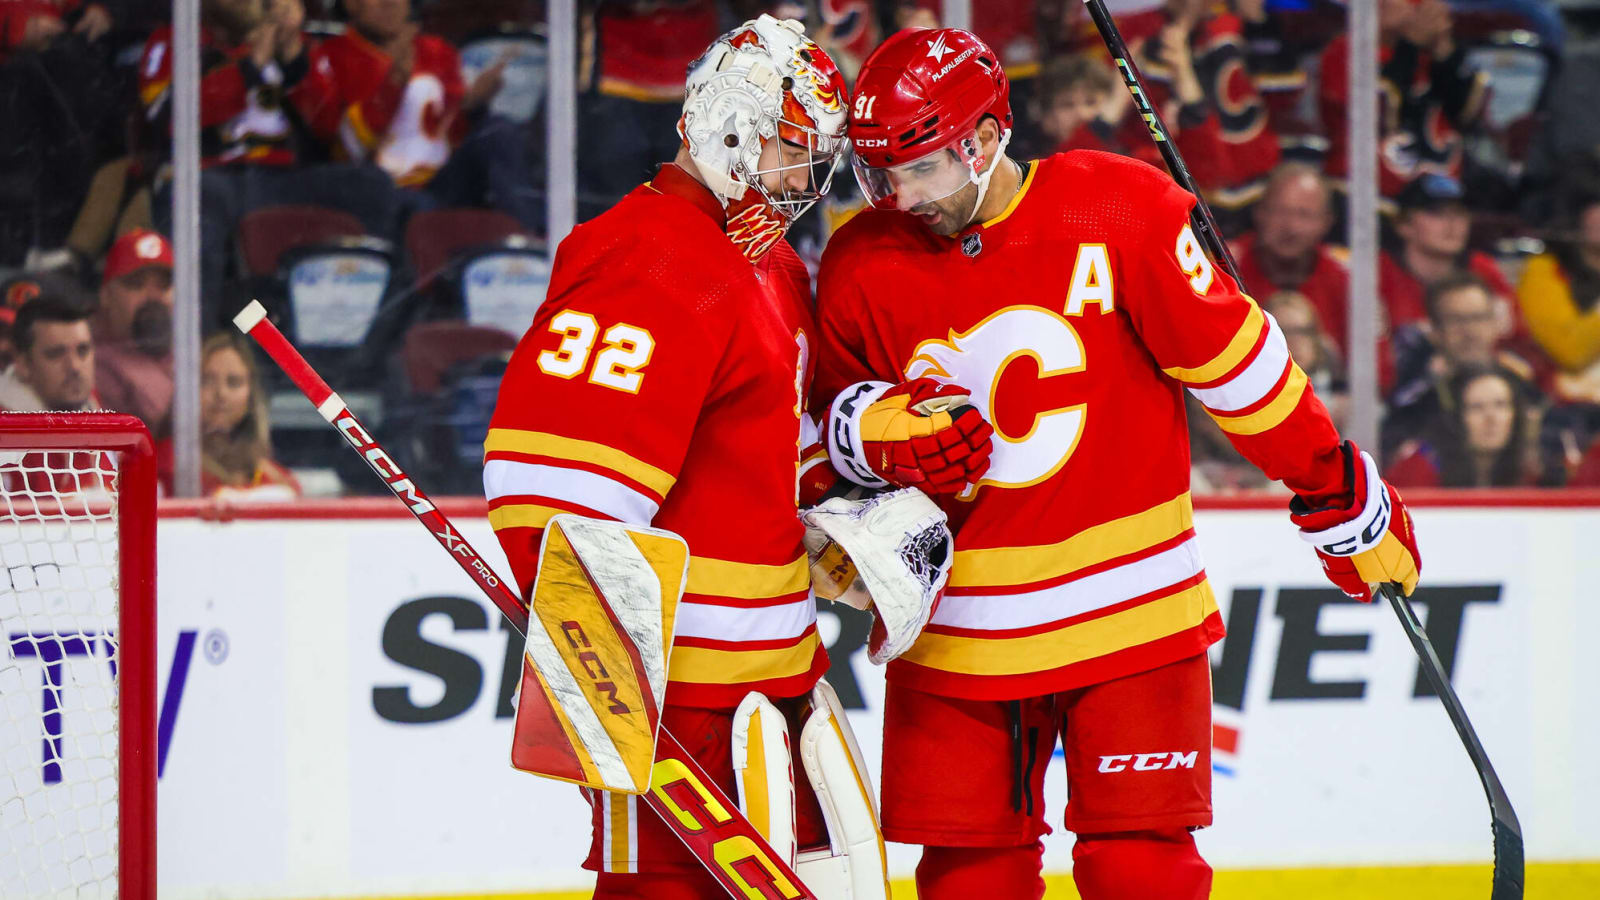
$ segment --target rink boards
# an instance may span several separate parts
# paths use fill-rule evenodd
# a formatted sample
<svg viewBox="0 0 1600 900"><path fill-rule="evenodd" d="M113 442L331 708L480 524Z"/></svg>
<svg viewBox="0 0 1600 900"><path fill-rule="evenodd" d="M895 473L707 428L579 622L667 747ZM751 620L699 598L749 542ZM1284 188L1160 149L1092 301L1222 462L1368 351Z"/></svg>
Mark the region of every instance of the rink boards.
<svg viewBox="0 0 1600 900"><path fill-rule="evenodd" d="M161 734L160 881L163 898L252 898L534 895L579 890L590 880L578 867L588 842L587 811L575 789L515 772L508 766L512 690L520 650L489 604L411 519L392 516L385 500L217 516L186 505L165 507L159 533ZM1413 876L1420 885L1467 877L1490 853L1487 810L1477 780L1436 698L1419 694L1416 661L1389 608L1346 603L1322 581L1313 557L1273 501L1250 508L1202 508L1195 524L1231 637L1213 649L1217 731L1214 743L1216 827L1200 833L1202 850L1217 869L1292 869L1278 888L1242 888L1279 873L1221 873L1217 895L1266 896L1362 877L1351 866L1462 865ZM1426 585L1419 606L1521 816L1534 862L1600 861L1600 782L1592 768L1600 753L1600 664L1583 635L1600 635L1600 505L1534 507L1512 504L1485 508L1422 505L1416 510ZM835 652L831 677L877 777L883 680L862 649L864 624L823 611L819 629ZM1064 783L1059 756L1047 776L1046 801L1057 833L1045 839L1048 871L1070 869L1070 837L1058 830ZM465 502L451 514L480 551L506 570L479 503ZM891 844L895 875L909 877L916 851ZM1541 869L1553 878L1592 876L1594 868Z"/></svg>

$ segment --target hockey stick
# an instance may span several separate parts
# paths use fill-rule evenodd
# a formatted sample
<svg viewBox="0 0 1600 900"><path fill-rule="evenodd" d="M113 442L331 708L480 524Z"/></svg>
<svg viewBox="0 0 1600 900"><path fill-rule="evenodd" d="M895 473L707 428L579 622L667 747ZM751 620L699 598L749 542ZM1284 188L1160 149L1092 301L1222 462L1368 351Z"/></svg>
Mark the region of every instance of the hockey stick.
<svg viewBox="0 0 1600 900"><path fill-rule="evenodd" d="M781 897L787 900L818 900L750 822L663 724L659 729L650 787L643 797L708 871L734 898ZM259 301L251 301L234 319L235 326L254 340L275 362L405 506L476 583L522 637L526 637L530 619L528 607L371 436L335 393L271 321Z"/></svg>
<svg viewBox="0 0 1600 900"><path fill-rule="evenodd" d="M1379 585L1379 593L1391 603L1421 663L1421 669L1439 696L1480 777L1491 809L1495 859L1491 900L1518 900L1523 897L1524 879L1524 850L1520 823L1509 799L1457 695L1445 674L1443 666L1427 634L1406 597L1391 584Z"/></svg>
<svg viewBox="0 0 1600 900"><path fill-rule="evenodd" d="M1523 896L1524 850L1520 824L1509 799L1494 770L1459 699L1453 689L1425 631L1405 597L1391 585L1379 585L1379 593L1390 601L1419 659L1420 668L1436 690L1484 786L1491 812L1494 843L1494 869L1491 900L1519 900ZM1241 291L1247 291L1230 251L1221 236L1211 212L1158 113L1149 102L1141 78L1124 41L1103 0L1084 0L1087 10L1115 62L1152 137L1176 183L1195 196L1194 225L1209 252L1237 283Z"/></svg>

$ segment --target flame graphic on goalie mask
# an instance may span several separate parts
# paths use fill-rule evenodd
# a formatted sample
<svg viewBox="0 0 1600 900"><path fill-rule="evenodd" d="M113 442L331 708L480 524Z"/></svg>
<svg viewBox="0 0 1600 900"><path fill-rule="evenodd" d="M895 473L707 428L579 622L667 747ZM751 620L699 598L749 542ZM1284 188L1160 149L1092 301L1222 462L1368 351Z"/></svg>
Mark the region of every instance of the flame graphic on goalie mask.
<svg viewBox="0 0 1600 900"><path fill-rule="evenodd" d="M792 55L792 69L810 84L809 94L828 112L839 112L842 108L839 100L843 90L842 76L826 55L822 54L815 42L807 41L796 46Z"/></svg>

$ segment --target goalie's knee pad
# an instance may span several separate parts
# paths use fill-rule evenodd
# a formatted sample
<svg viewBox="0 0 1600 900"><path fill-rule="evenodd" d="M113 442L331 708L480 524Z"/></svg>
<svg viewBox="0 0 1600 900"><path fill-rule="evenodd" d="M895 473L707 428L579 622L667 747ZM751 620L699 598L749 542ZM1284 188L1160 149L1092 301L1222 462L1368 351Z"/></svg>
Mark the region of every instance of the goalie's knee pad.
<svg viewBox="0 0 1600 900"><path fill-rule="evenodd" d="M798 847L796 824L796 797L787 723L778 708L758 692L747 695L733 715L732 759L740 807L777 853L791 863L800 878L816 895L834 900L888 900L886 858L873 787L864 762L838 698L827 682L818 682L801 725L797 753L826 825L826 844Z"/></svg>
<svg viewBox="0 0 1600 900"><path fill-rule="evenodd" d="M1038 900L1044 896L1045 884L1041 876L1043 845L1037 841L1030 845L1005 847L966 847L926 846L916 870L917 893L920 900L966 900L979 897L1005 898L1009 900Z"/></svg>
<svg viewBox="0 0 1600 900"><path fill-rule="evenodd" d="M1212 870L1199 854L1192 835L1186 828L1079 835L1073 851L1073 878L1083 900L1203 900L1209 896L1212 882Z"/></svg>

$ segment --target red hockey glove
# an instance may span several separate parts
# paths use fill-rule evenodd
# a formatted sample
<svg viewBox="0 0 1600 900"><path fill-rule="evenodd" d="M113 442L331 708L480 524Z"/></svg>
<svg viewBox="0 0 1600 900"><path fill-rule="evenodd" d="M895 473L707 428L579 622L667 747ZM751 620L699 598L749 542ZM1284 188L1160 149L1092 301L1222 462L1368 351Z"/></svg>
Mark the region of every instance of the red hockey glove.
<svg viewBox="0 0 1600 900"><path fill-rule="evenodd" d="M1397 583L1408 597L1416 587L1420 571L1420 560L1410 515L1398 493L1380 478L1374 459L1347 440L1343 446L1346 484L1352 485L1341 506L1327 506L1314 509L1299 495L1290 501L1291 520L1299 527L1303 539L1314 545L1327 577L1349 597L1368 603L1377 584Z"/></svg>
<svg viewBox="0 0 1600 900"><path fill-rule="evenodd" d="M830 458L838 472L857 484L871 488L915 486L930 494L956 493L979 478L988 469L993 430L976 408L967 403L968 393L956 385L946 385L926 377L896 385L867 381L849 387L834 401L826 427Z"/></svg>

